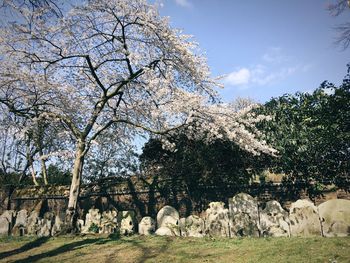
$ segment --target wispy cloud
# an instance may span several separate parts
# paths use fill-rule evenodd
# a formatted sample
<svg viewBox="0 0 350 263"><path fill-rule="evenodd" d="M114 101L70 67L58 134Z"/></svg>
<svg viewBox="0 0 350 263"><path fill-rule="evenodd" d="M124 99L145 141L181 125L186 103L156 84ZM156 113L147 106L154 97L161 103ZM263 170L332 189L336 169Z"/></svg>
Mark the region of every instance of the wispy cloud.
<svg viewBox="0 0 350 263"><path fill-rule="evenodd" d="M257 84L262 86L270 84L284 79L293 74L298 70L298 66L284 67L281 68L277 70L271 70L265 66L259 65L252 69L253 72L251 82L253 84Z"/></svg>
<svg viewBox="0 0 350 263"><path fill-rule="evenodd" d="M305 73L311 68L311 64L297 64L293 63L291 58L283 53L281 48L275 47L270 49L262 55L261 60L262 63L253 65L249 67L239 67L234 70L228 74L226 76L223 80L223 83L227 86L235 86L239 87L243 89L249 88L253 86L265 86L271 84L276 83L285 79L290 76L299 72Z"/></svg>
<svg viewBox="0 0 350 263"><path fill-rule="evenodd" d="M185 8L192 7L192 3L188 0L175 0L176 4L182 7L187 7Z"/></svg>
<svg viewBox="0 0 350 263"><path fill-rule="evenodd" d="M306 72L310 70L313 66L312 64L306 64L302 66L301 69L303 72Z"/></svg>
<svg viewBox="0 0 350 263"><path fill-rule="evenodd" d="M240 68L228 74L224 79L224 84L231 86L239 86L242 88L248 88L252 85L258 85L263 86L282 80L287 77L291 75L298 70L298 67L287 67L281 68L276 71L270 71L266 66L260 65L256 65L249 68Z"/></svg>
<svg viewBox="0 0 350 263"><path fill-rule="evenodd" d="M291 58L284 54L282 48L278 47L272 47L268 49L267 52L262 55L262 59L264 62L278 64L285 62L287 62Z"/></svg>

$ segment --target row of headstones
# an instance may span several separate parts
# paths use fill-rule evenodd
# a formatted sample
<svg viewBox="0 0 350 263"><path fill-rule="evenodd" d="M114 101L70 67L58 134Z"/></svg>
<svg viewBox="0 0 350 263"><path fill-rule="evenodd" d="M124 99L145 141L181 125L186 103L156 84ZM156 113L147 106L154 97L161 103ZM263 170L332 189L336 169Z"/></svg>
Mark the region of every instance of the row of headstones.
<svg viewBox="0 0 350 263"><path fill-rule="evenodd" d="M276 201L268 201L264 209L259 209L257 201L248 194L240 193L229 200L229 208L227 209L222 202L212 202L202 217L192 215L186 218L180 218L177 210L170 206L165 206L158 212L156 221L150 217L145 217L137 224L135 213L131 211L105 211L101 214L98 209L90 209L86 215L85 220L78 219L80 233L104 233L108 234L118 232L123 235L130 235L136 233L137 228L139 234L144 235L157 234L155 235L200 237L206 236L223 237L251 236L255 237L262 236L270 236L274 237L285 236L345 236L350 235L350 201L339 199L329 200L316 207L313 203L307 200L299 200L291 204L289 213ZM61 232L63 223L59 216L47 211L41 219L38 212L34 211L29 214L26 210L15 211L7 210L0 217L0 234L54 236Z"/></svg>
<svg viewBox="0 0 350 263"><path fill-rule="evenodd" d="M264 209L259 209L257 201L249 195L241 193L229 200L229 209L225 208L223 202L211 202L206 212L204 218L192 215L186 218L179 218L178 212L174 208L167 206L161 209L157 216L158 229L154 233L158 235L184 236L201 237L205 236L220 237L233 237L250 236L254 237L265 236L277 237L304 236L346 236L350 235L350 200L336 199L327 201L321 204L317 207L311 202L307 200L299 200L291 204L289 213L283 209L279 202L275 201L268 201Z"/></svg>
<svg viewBox="0 0 350 263"><path fill-rule="evenodd" d="M48 236L55 235L60 231L62 224L59 216L51 212L46 212L43 217L39 217L39 211L32 211L30 214L25 208L19 211L9 210L4 211L4 213L0 215L0 235L9 235L20 236L27 235Z"/></svg>
<svg viewBox="0 0 350 263"><path fill-rule="evenodd" d="M46 212L41 218L38 211L33 211L29 214L25 208L17 212L13 210L7 210L2 214L0 216L0 235L12 235L17 236L32 235L36 235L40 237L47 236L55 236L60 233L64 225L63 219L58 215L56 215L52 212ZM106 211L101 214L98 209L90 209L86 215L85 220L79 219L77 223L79 232L84 233L108 233L106 234L114 233L122 230L124 235L129 235L135 233L135 213L132 211L122 211L118 213L114 210L110 211Z"/></svg>

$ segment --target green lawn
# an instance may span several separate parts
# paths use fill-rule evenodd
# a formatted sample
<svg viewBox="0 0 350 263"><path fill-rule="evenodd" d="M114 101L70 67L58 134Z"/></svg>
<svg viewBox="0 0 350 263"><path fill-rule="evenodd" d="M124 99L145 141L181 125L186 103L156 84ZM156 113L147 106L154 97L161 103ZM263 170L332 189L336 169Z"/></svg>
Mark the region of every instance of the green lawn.
<svg viewBox="0 0 350 263"><path fill-rule="evenodd" d="M226 239L195 238L151 237L137 236L115 239L97 235L95 236L67 236L52 238L38 238L30 237L14 238L10 237L0 238L0 262L76 262L80 263L117 262L202 262L276 262L280 263L291 262L350 262L350 237L344 238L256 238Z"/></svg>

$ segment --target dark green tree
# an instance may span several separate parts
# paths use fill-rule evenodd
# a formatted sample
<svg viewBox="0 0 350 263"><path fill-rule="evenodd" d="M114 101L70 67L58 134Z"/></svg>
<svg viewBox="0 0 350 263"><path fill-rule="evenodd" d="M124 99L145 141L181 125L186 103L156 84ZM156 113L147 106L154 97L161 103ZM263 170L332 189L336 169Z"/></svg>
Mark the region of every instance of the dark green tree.
<svg viewBox="0 0 350 263"><path fill-rule="evenodd" d="M311 94L298 92L294 95L286 95L272 99L264 105L266 107L259 109L265 114L269 114L274 116L274 120L260 124L260 129L263 130L267 137L267 141L275 147L279 152L279 158L271 159L271 169L278 172L282 172L287 175L289 180L301 182L308 184L314 185L318 183L327 184L332 184L349 189L350 153L350 76L348 73L339 87L326 81L322 83L320 87Z"/></svg>
<svg viewBox="0 0 350 263"><path fill-rule="evenodd" d="M61 185L69 185L71 180L71 173L70 171L66 169L66 170L58 166L59 165L50 164L48 167L47 171L48 177L50 181L52 184Z"/></svg>
<svg viewBox="0 0 350 263"><path fill-rule="evenodd" d="M168 139L176 144L176 151L170 151L162 149L162 143L156 139L152 139L146 144L140 157L141 165L143 171L149 171L151 176L156 176L159 182L158 187L162 194L170 199L176 196L179 192L184 191L196 204L206 206L207 200L216 201L220 200L226 201L228 196L231 196L240 191L245 191L249 185L254 174L263 169L263 156L257 157L241 149L234 143L224 140L219 139L209 144L200 139L196 140L190 139L185 135L186 130L184 130Z"/></svg>

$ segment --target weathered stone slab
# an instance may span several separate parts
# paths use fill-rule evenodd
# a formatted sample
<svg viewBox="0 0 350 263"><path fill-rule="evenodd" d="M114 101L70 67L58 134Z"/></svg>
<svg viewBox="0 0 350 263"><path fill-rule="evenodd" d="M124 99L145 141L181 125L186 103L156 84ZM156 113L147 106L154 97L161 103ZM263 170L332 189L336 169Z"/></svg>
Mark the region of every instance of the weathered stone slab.
<svg viewBox="0 0 350 263"><path fill-rule="evenodd" d="M87 215L86 216L85 225L89 225L93 223L97 225L100 225L101 221L101 215L99 211L99 209L89 209L89 211Z"/></svg>
<svg viewBox="0 0 350 263"><path fill-rule="evenodd" d="M184 236L183 237L187 236L186 225L186 218L180 218L178 222L179 224L179 225L180 236Z"/></svg>
<svg viewBox="0 0 350 263"><path fill-rule="evenodd" d="M209 207L206 211L205 224L206 229L205 231L206 235L208 235L214 237L230 237L229 220L229 210L224 208L224 203L222 202L210 202Z"/></svg>
<svg viewBox="0 0 350 263"><path fill-rule="evenodd" d="M38 212L34 210L34 211L31 212L27 220L27 234L30 235L37 235L38 232L40 228L40 223L39 212Z"/></svg>
<svg viewBox="0 0 350 263"><path fill-rule="evenodd" d="M64 224L64 222L59 215L55 215L54 223L51 230L51 236L55 236L60 234L63 228Z"/></svg>
<svg viewBox="0 0 350 263"><path fill-rule="evenodd" d="M179 223L179 215L178 211L174 208L170 206L165 206L158 212L157 217L157 226L158 228L156 232L156 235L166 235L167 233L172 236L174 235L176 236L180 236ZM169 228L169 231L164 231L166 230L162 228ZM158 231L161 227L162 229Z"/></svg>
<svg viewBox="0 0 350 263"><path fill-rule="evenodd" d="M150 235L154 233L155 232L156 224L155 220L152 218L148 216L144 217L143 217L138 226L138 230L140 235Z"/></svg>
<svg viewBox="0 0 350 263"><path fill-rule="evenodd" d="M8 235L10 231L11 227L10 229L10 223L6 217L0 217L0 235Z"/></svg>
<svg viewBox="0 0 350 263"><path fill-rule="evenodd" d="M5 210L0 216L1 217L6 218L13 226L15 223L15 219L17 212L14 210Z"/></svg>
<svg viewBox="0 0 350 263"><path fill-rule="evenodd" d="M169 225L167 224L178 225L179 215L178 211L174 208L170 206L165 206L158 212L157 217L157 227L159 228L165 226Z"/></svg>
<svg viewBox="0 0 350 263"><path fill-rule="evenodd" d="M155 235L162 236L179 236L179 231L176 229L172 229L168 227L161 227L156 230Z"/></svg>
<svg viewBox="0 0 350 263"><path fill-rule="evenodd" d="M84 224L84 220L83 219L79 219L78 218L77 223L78 232L85 233L82 231L86 230L83 228L85 227Z"/></svg>
<svg viewBox="0 0 350 263"><path fill-rule="evenodd" d="M260 221L261 233L263 236L280 237L290 237L290 225L288 212L284 210L281 206L279 202L273 200L266 203L265 209L260 212Z"/></svg>
<svg viewBox="0 0 350 263"><path fill-rule="evenodd" d="M37 235L40 237L48 237L51 235L51 231L54 223L55 217L54 213L50 212L46 212L43 217L44 218L40 220L40 227Z"/></svg>
<svg viewBox="0 0 350 263"><path fill-rule="evenodd" d="M14 224L14 219L16 215L16 211L12 210L5 210L0 216L0 235L9 235Z"/></svg>
<svg viewBox="0 0 350 263"><path fill-rule="evenodd" d="M90 209L86 215L85 219L85 223L81 230L82 233L86 233L90 232L91 228L93 225L100 229L101 225L101 215L99 211L99 209L92 209L94 208Z"/></svg>
<svg viewBox="0 0 350 263"><path fill-rule="evenodd" d="M241 193L236 195L231 199L229 199L230 228L231 236L246 236L259 237L259 219L258 206L257 202L253 197L245 193Z"/></svg>
<svg viewBox="0 0 350 263"><path fill-rule="evenodd" d="M118 222L117 215L117 211L113 210L111 211L105 211L102 213L101 224L101 229L100 233L110 234L112 233L116 233L118 229Z"/></svg>
<svg viewBox="0 0 350 263"><path fill-rule="evenodd" d="M12 230L13 235L16 236L22 236L27 234L27 222L28 214L27 210L23 209L18 212L17 211L16 222Z"/></svg>
<svg viewBox="0 0 350 263"><path fill-rule="evenodd" d="M322 236L321 230L321 226L317 207L311 202L307 200L298 200L291 204L289 215L290 223L291 236L307 237L312 236Z"/></svg>
<svg viewBox="0 0 350 263"><path fill-rule="evenodd" d="M205 223L203 219L197 216L193 215L192 215L185 218L181 218L179 221L181 236L188 237L203 237L205 234Z"/></svg>
<svg viewBox="0 0 350 263"><path fill-rule="evenodd" d="M350 236L350 200L340 199L332 199L334 200L329 200L319 205L318 208L319 216L321 220L323 235L327 237L346 236Z"/></svg>
<svg viewBox="0 0 350 263"><path fill-rule="evenodd" d="M134 211L121 211L119 212L118 213L118 223L121 235L131 235L135 233L136 231L136 216Z"/></svg>

